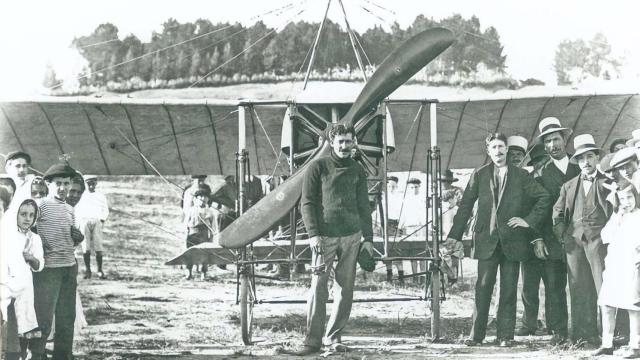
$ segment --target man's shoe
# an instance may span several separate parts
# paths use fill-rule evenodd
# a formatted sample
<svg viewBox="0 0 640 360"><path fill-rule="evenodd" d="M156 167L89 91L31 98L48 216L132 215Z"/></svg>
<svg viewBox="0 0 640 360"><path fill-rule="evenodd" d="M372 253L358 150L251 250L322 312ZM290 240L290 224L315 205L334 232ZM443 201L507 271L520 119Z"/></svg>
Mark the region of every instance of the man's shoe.
<svg viewBox="0 0 640 360"><path fill-rule="evenodd" d="M480 346L482 345L482 341L480 341L470 338L466 339L465 339L463 343L466 346Z"/></svg>
<svg viewBox="0 0 640 360"><path fill-rule="evenodd" d="M497 346L502 347L512 347L516 345L516 342L512 339L496 338L495 343Z"/></svg>
<svg viewBox="0 0 640 360"><path fill-rule="evenodd" d="M530 336L535 335L536 331L534 328L533 330L526 327L520 327L516 329L515 334L517 336Z"/></svg>
<svg viewBox="0 0 640 360"><path fill-rule="evenodd" d="M614 350L613 347L601 347L599 348L590 355L594 356L609 355L613 355Z"/></svg>
<svg viewBox="0 0 640 360"><path fill-rule="evenodd" d="M91 279L92 275L93 274L89 271L85 271L83 278L86 279Z"/></svg>
<svg viewBox="0 0 640 360"><path fill-rule="evenodd" d="M105 274L101 271L100 270L97 274L99 279L104 279L106 278Z"/></svg>
<svg viewBox="0 0 640 360"><path fill-rule="evenodd" d="M348 352L350 351L349 347L348 347L340 342L337 342L330 345L330 348L332 352Z"/></svg>
<svg viewBox="0 0 640 360"><path fill-rule="evenodd" d="M193 275L191 274L189 274L185 276L185 280L191 280L193 279Z"/></svg>
<svg viewBox="0 0 640 360"><path fill-rule="evenodd" d="M317 347L309 345L303 345L303 346L297 349L286 349L282 350L283 355L284 354L298 356L305 356L315 354L320 352L320 347Z"/></svg>
<svg viewBox="0 0 640 360"><path fill-rule="evenodd" d="M555 334L551 337L550 342L550 344L555 346L556 345L560 345L566 343L567 339L567 337L559 334Z"/></svg>

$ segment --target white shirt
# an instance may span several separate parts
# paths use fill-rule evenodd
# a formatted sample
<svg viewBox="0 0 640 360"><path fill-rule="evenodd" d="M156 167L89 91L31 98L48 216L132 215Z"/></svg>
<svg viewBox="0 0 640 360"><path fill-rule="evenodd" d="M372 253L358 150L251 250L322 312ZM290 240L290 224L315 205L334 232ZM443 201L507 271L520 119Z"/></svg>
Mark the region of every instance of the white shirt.
<svg viewBox="0 0 640 360"><path fill-rule="evenodd" d="M594 177L594 181L588 181L582 180L584 194L585 196L589 193L590 189L595 181L595 177L597 176L597 170L592 173L586 176L590 176ZM583 174L579 175L582 176L583 176Z"/></svg>
<svg viewBox="0 0 640 360"><path fill-rule="evenodd" d="M564 174L566 174L568 167L569 163L569 159L566 155L563 159L557 160L553 158L552 159L553 162L558 169Z"/></svg>
<svg viewBox="0 0 640 360"><path fill-rule="evenodd" d="M109 214L108 202L104 194L97 191L92 193L87 190L83 194L75 209L75 213L76 219L82 220L93 219L106 220Z"/></svg>
<svg viewBox="0 0 640 360"><path fill-rule="evenodd" d="M25 177L24 182L17 178L12 178L16 186L16 190L12 199L12 204L22 204L23 201L31 198L31 188L33 180L36 176L32 174L27 174Z"/></svg>

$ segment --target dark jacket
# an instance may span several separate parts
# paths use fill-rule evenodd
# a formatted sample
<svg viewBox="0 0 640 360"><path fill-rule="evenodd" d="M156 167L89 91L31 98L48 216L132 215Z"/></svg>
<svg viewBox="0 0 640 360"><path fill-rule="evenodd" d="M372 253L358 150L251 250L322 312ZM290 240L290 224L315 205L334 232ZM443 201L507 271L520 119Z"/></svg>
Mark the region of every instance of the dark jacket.
<svg viewBox="0 0 640 360"><path fill-rule="evenodd" d="M550 194L552 204L555 204L560 194L560 189L566 182L580 174L580 169L576 164L569 163L566 174L563 174L556 166L551 159L543 168L540 176L536 179L545 189ZM553 209L551 206L548 211L541 226L541 234L543 238L549 254L548 258L552 259L559 260L564 258L564 251L560 241L556 237L553 231L552 213Z"/></svg>
<svg viewBox="0 0 640 360"><path fill-rule="evenodd" d="M568 251L573 247L575 240L572 235L574 205L578 191L582 191L582 182L580 176L576 176L564 184L561 189L560 194L553 208L553 230L555 237L564 242L565 247ZM595 196L600 207L608 220L614 210L612 204L606 200L610 190L604 185L607 180L605 176L598 172L595 180L592 186L592 190L596 190ZM590 237L586 241L597 241L600 237L600 231L594 231L591 239ZM601 227L605 227L603 223ZM585 236L589 235L585 232Z"/></svg>
<svg viewBox="0 0 640 360"><path fill-rule="evenodd" d="M503 192L496 205L494 191L494 164L490 163L479 168L473 172L464 192L461 204L455 216L453 225L448 237L460 240L476 200L478 203L477 220L473 230L474 251L473 257L477 259L488 259L493 253L499 243L505 256L512 261L525 261L530 255L531 230L519 227L515 228L508 227L507 222L513 217L521 217L529 224L534 231L539 231L539 227L552 204L548 193L525 170L509 165L507 171ZM496 228L491 228L492 218L495 218Z"/></svg>
<svg viewBox="0 0 640 360"><path fill-rule="evenodd" d="M301 201L301 209L303 218L309 237L321 235L322 236L336 237L350 235L361 230L365 241L373 241L371 214L368 197L367 176L364 168L351 158L343 159L339 158L332 151L330 156L323 157L310 164L304 178Z"/></svg>

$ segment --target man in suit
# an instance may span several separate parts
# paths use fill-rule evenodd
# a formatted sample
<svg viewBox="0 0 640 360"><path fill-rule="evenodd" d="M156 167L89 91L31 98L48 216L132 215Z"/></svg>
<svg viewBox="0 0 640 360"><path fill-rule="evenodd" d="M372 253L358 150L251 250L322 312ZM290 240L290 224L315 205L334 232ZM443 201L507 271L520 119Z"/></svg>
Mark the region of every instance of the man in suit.
<svg viewBox="0 0 640 360"><path fill-rule="evenodd" d="M612 206L606 199L610 191L605 185L607 178L597 170L600 151L591 135L585 134L574 137L575 154L571 157L571 161L578 164L582 173L562 185L559 197L553 208L553 233L562 241L566 254L571 304L572 341L577 342L582 339L594 345L599 343L598 335L597 296L600 290L606 248L602 243L600 232L608 220L612 212Z"/></svg>
<svg viewBox="0 0 640 360"><path fill-rule="evenodd" d="M568 336L568 315L566 295L567 276L564 251L560 242L555 236L552 230L552 209L549 209L540 227L543 240L534 242L534 249L535 257L523 263L523 300L535 303L534 295L525 290L531 288L531 283L539 284L541 278L545 287L545 316L547 331L553 334L550 342L553 346L564 343ZM566 148L566 142L571 134L571 130L562 126L559 120L554 117L547 117L539 123L539 133L537 140L544 148L551 159L541 167L540 174L536 179L550 195L553 204L557 200L562 186L565 182L580 174L580 169L576 164L570 163ZM519 334L525 335L534 331L534 321L538 311L529 313L525 310L523 323L525 328Z"/></svg>
<svg viewBox="0 0 640 360"><path fill-rule="evenodd" d="M549 194L524 170L507 164L506 158L507 148L507 139L502 133L489 134L485 141L487 152L492 161L474 171L467 185L447 239L447 246L453 248L460 241L475 203L478 204L477 218L473 235L474 246L473 257L478 260L478 277L475 289L475 304L471 337L464 342L469 346L480 345L485 337L490 303L498 269L500 267L500 280L499 301L497 317L497 342L502 346L511 346L513 342L516 314L517 283L519 274L520 262L526 260L530 252L530 227L536 229L543 219L551 205Z"/></svg>

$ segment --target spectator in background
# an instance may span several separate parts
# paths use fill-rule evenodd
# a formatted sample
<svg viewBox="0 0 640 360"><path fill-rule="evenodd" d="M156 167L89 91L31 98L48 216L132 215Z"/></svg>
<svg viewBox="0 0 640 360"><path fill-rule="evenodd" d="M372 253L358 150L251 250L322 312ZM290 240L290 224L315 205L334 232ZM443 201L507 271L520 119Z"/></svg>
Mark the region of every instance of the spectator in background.
<svg viewBox="0 0 640 360"><path fill-rule="evenodd" d="M185 214L190 208L194 206L194 194L198 189L199 185L204 184L207 177L207 175L191 175L192 183L186 186L183 192L181 206Z"/></svg>
<svg viewBox="0 0 640 360"><path fill-rule="evenodd" d="M104 279L105 275L103 271L103 255L104 251L103 240L103 226L109 215L109 209L108 202L105 195L95 189L98 182L97 176L87 174L84 178L87 191L83 193L81 198L76 207L76 213L78 217L78 224L85 238L82 244L83 250L83 258L85 266L85 279L91 278L92 273L91 268L91 252L95 253L97 266L97 274L100 279Z"/></svg>
<svg viewBox="0 0 640 360"><path fill-rule="evenodd" d="M45 182L43 178L38 176L33 179L31 186L31 198L35 200L38 200L43 198L47 196L48 194L48 189Z"/></svg>
<svg viewBox="0 0 640 360"><path fill-rule="evenodd" d="M529 150L529 160L526 165L532 167L533 169L531 173L535 179L541 176L543 167L549 162L550 157L546 152L544 147L545 146L536 141Z"/></svg>
<svg viewBox="0 0 640 360"><path fill-rule="evenodd" d="M208 204L211 191L208 185L201 183L193 193L193 206L186 211L185 220L187 231L186 247L189 248L207 242L211 242L213 237L217 232L217 227L216 223L217 217L217 212L211 209ZM202 264L201 271L201 279L205 281L208 268L206 264ZM189 280L193 279L192 269L194 264L187 264L188 275L185 279Z"/></svg>
<svg viewBox="0 0 640 360"><path fill-rule="evenodd" d="M440 180L442 185L442 234L447 234L451 229L453 225L453 219L461 202L463 193L462 189L453 185L458 179L454 177L453 172L449 169L447 169L444 176L441 176ZM448 274L448 280L450 284L457 282L460 266L460 262L464 255L464 249L459 242L458 247L450 250L443 247L443 260L450 264L451 271Z"/></svg>
<svg viewBox="0 0 640 360"><path fill-rule="evenodd" d="M15 184L15 191L13 197L14 201L18 204L21 204L23 200L31 198L31 182L35 176L33 174L29 174L29 168L31 164L31 156L25 152L21 151L13 151L6 155L5 171L14 182Z"/></svg>
<svg viewBox="0 0 640 360"><path fill-rule="evenodd" d="M609 148L610 153L615 153L620 150L627 147L627 143L626 145L627 140L625 139L619 138L614 140L613 140Z"/></svg>
<svg viewBox="0 0 640 360"><path fill-rule="evenodd" d="M417 178L410 178L407 182L407 188L400 216L400 226L406 234L423 241L427 239L426 222L426 197L422 195L420 190L421 184L421 180ZM411 261L412 273L415 274L419 271L424 272L426 268L426 261ZM413 277L414 283L420 283L424 282L425 276Z"/></svg>
<svg viewBox="0 0 640 360"><path fill-rule="evenodd" d="M528 143L527 139L521 136L514 135L507 138L507 156L509 164L516 167L523 167L526 154L526 150L528 147Z"/></svg>
<svg viewBox="0 0 640 360"><path fill-rule="evenodd" d="M610 166L620 179L622 181L630 183L634 185L637 191L640 191L640 161L638 157L638 152L633 148L626 148L616 152L611 160ZM619 188L623 188L621 184Z"/></svg>

